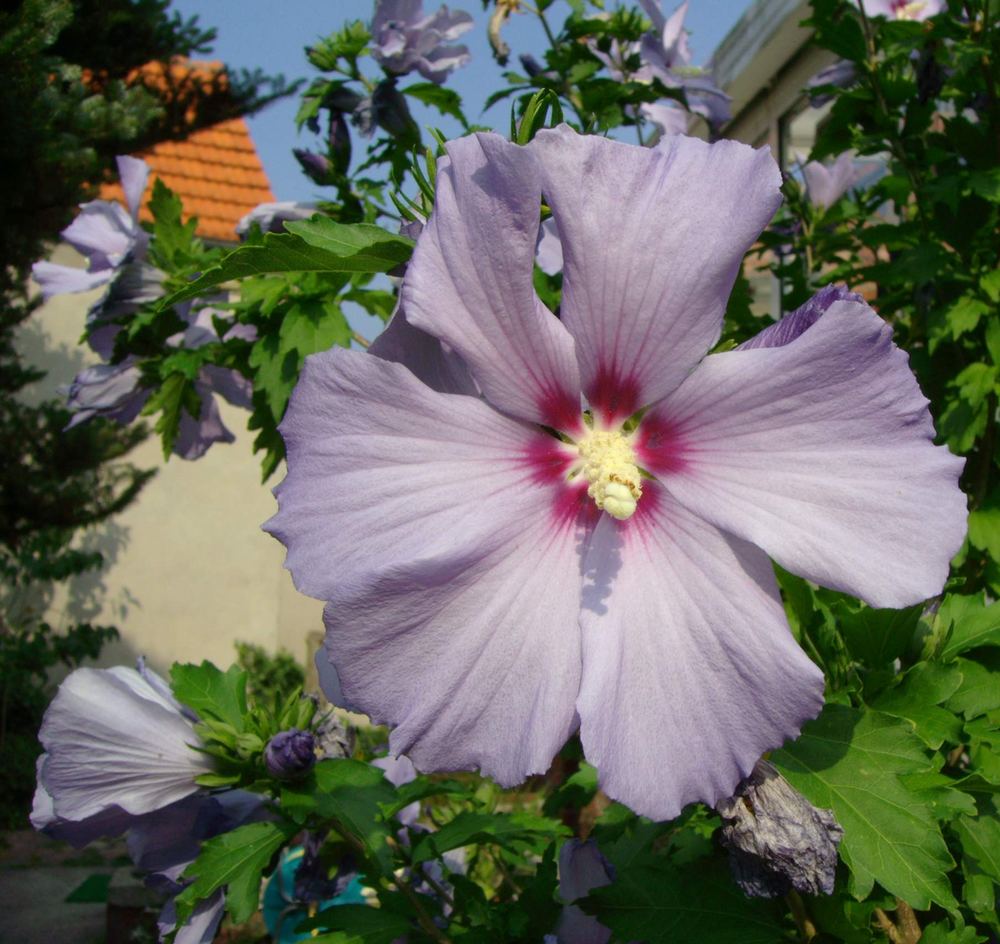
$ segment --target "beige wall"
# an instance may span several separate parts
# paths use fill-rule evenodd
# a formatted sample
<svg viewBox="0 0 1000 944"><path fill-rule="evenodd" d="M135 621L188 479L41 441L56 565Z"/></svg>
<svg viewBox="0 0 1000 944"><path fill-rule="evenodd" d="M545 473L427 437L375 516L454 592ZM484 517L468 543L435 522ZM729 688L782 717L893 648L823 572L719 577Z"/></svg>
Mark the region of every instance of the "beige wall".
<svg viewBox="0 0 1000 944"><path fill-rule="evenodd" d="M108 565L100 575L81 575L50 600L25 601L46 605L48 622L61 627L82 619L118 626L122 641L105 649L104 664L128 661L143 653L159 671L174 662L208 659L225 668L233 661L235 640L257 643L272 651L284 646L300 661L306 661L306 635L321 628L321 603L297 594L282 564L284 549L259 527L276 509L270 489L281 477L280 470L266 486L260 483L260 465L251 448L252 436L245 427L248 414L219 400L224 421L237 437L235 444L215 444L202 459L188 462L174 456L165 464L158 439L152 437L132 453L131 461L139 467L160 469L136 502L119 516L85 534L83 541L107 555ZM26 400L54 396L57 387L68 384L80 368L98 359L80 340L88 305L100 293L56 297L34 314L19 335L19 347L29 362L49 371L46 379L26 390ZM60 246L52 261L80 264L79 256Z"/></svg>

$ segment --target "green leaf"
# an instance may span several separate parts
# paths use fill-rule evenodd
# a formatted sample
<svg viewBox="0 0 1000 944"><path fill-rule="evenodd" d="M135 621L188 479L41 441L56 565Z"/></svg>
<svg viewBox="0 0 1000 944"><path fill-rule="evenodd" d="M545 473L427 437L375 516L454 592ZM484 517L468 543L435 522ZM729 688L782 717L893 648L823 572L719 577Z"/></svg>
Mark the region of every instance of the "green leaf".
<svg viewBox="0 0 1000 944"><path fill-rule="evenodd" d="M900 779L907 789L929 807L939 821L949 821L959 813L975 814L976 810L975 798L958 788L958 782L951 778L937 771L926 771L918 773L901 775Z"/></svg>
<svg viewBox="0 0 1000 944"><path fill-rule="evenodd" d="M261 822L246 825L208 840L203 845L197 859L186 869L183 877L194 880L176 899L178 925L185 922L198 902L209 897L219 888L228 886L226 898L227 907L234 922L238 923L248 920L258 909L261 874L279 848L295 832L294 828L274 822Z"/></svg>
<svg viewBox="0 0 1000 944"><path fill-rule="evenodd" d="M504 846L520 843L545 844L561 836L569 835L569 830L558 821L524 812L517 812L512 814L463 812L435 832L426 834L418 841L413 851L412 862L416 864L435 858L450 850L473 844L493 843Z"/></svg>
<svg viewBox="0 0 1000 944"><path fill-rule="evenodd" d="M233 665L224 673L210 662L204 661L199 665L175 663L171 669L171 687L175 697L203 717L216 719L230 725L241 734L245 729L245 717L247 713L246 687L247 673Z"/></svg>
<svg viewBox="0 0 1000 944"><path fill-rule="evenodd" d="M951 710L962 714L968 719L974 718L987 712L1000 708L1000 655L990 652L986 662L958 659L955 663L962 673L962 683L949 700L947 704Z"/></svg>
<svg viewBox="0 0 1000 944"><path fill-rule="evenodd" d="M1000 488L995 488L986 498L978 509L972 511L969 516L969 541L975 547L986 552L995 560L1000 561Z"/></svg>
<svg viewBox="0 0 1000 944"><path fill-rule="evenodd" d="M254 372L254 388L263 394L275 420L282 418L289 396L296 383L305 357L310 354L329 349L333 345L350 346L352 331L339 305L315 297L293 298L279 307L280 323L276 332L272 329L254 342L248 361Z"/></svg>
<svg viewBox="0 0 1000 944"><path fill-rule="evenodd" d="M977 817L961 816L955 825L956 830L962 843L964 853L974 860L977 866L995 882L1000 885L1000 821L995 817L986 815Z"/></svg>
<svg viewBox="0 0 1000 944"><path fill-rule="evenodd" d="M395 293L382 290L363 288L356 288L348 291L342 296L344 301L356 303L369 313L378 317L384 322L388 321L396 307L398 299Z"/></svg>
<svg viewBox="0 0 1000 944"><path fill-rule="evenodd" d="M181 418L185 411L194 418L200 417L201 401L191 381L183 374L178 372L168 375L158 389L153 390L142 410L142 415L160 414L154 426L155 431L160 435L165 459L169 459L178 435Z"/></svg>
<svg viewBox="0 0 1000 944"><path fill-rule="evenodd" d="M429 82L414 84L402 89L402 93L416 99L424 104L434 107L442 114L454 117L465 128L469 127L468 122L463 113L461 97L452 89Z"/></svg>
<svg viewBox="0 0 1000 944"><path fill-rule="evenodd" d="M961 297L947 310L945 317L950 328L952 338L957 339L962 335L974 329L982 317L990 313L990 306L980 299L973 296L966 295Z"/></svg>
<svg viewBox="0 0 1000 944"><path fill-rule="evenodd" d="M312 814L324 819L334 819L355 838L363 843L369 855L385 868L389 867L390 859L386 843L390 830L382 815L381 808L392 804L395 798L394 788L384 777L380 769L359 761L348 759L328 759L319 762L306 779L287 786L282 790L281 804L283 812L301 825Z"/></svg>
<svg viewBox="0 0 1000 944"><path fill-rule="evenodd" d="M746 898L733 882L727 866L721 861L705 860L677 867L666 856L646 854L633 861L627 868L619 868L612 884L595 890L583 903L584 910L593 913L601 923L612 930L616 940L645 942L649 944L675 944L681 942L709 942L713 944L774 944L788 940L780 912L771 901Z"/></svg>
<svg viewBox="0 0 1000 944"><path fill-rule="evenodd" d="M983 596L971 596L949 595L942 602L935 621L947 632L950 626L950 632L941 650L940 657L947 660L971 649L983 646L1000 646L1000 602L986 606Z"/></svg>
<svg viewBox="0 0 1000 944"><path fill-rule="evenodd" d="M1000 168L992 168L988 170L974 172L969 175L969 185L972 192L992 202L1000 202Z"/></svg>
<svg viewBox="0 0 1000 944"><path fill-rule="evenodd" d="M836 618L838 627L852 655L869 666L875 668L891 663L905 652L914 636L922 610L920 605L901 610L889 609L876 609L863 605L858 611L839 600L832 608Z"/></svg>
<svg viewBox="0 0 1000 944"><path fill-rule="evenodd" d="M987 273L980 278L979 283L981 288L993 302L1000 302L1000 267Z"/></svg>
<svg viewBox="0 0 1000 944"><path fill-rule="evenodd" d="M271 273L288 272L357 272L374 273L387 272L406 262L412 253L413 240L389 232L371 224L343 224L319 215L310 220L286 223L287 234L267 233L261 243L243 245L225 256L219 265L210 269L183 289L173 294L162 303L165 308L205 293L227 281Z"/></svg>
<svg viewBox="0 0 1000 944"><path fill-rule="evenodd" d="M309 928L319 928L329 932L312 937L302 938L312 944L391 944L395 939L404 938L411 932L411 924L406 918L388 911L355 904L346 904L326 909L320 912L315 919L308 922Z"/></svg>
<svg viewBox="0 0 1000 944"><path fill-rule="evenodd" d="M952 909L957 906L946 874L954 864L931 810L903 785L899 776L933 769L922 745L905 722L874 711L862 712L844 705L828 704L818 719L806 725L797 741L771 756L785 777L817 807L832 809L845 832L839 852L852 873L852 891L858 899L868 896L875 881L919 910L928 909L933 901Z"/></svg>
<svg viewBox="0 0 1000 944"><path fill-rule="evenodd" d="M973 927L966 926L962 924L957 928L947 921L939 921L923 928L920 939L921 944L981 944L989 939L982 935Z"/></svg>
<svg viewBox="0 0 1000 944"><path fill-rule="evenodd" d="M878 711L913 722L917 735L930 747L937 750L943 742L958 743L961 737L961 722L951 711L938 707L957 691L963 680L962 672L956 667L937 663L918 663L901 677L897 685L881 694L872 704Z"/></svg>
<svg viewBox="0 0 1000 944"><path fill-rule="evenodd" d="M393 802L382 807L385 817L394 816L411 803L418 802L432 796L455 795L466 795L470 793L469 787L459 781L449 780L439 780L421 776L396 788L396 797Z"/></svg>

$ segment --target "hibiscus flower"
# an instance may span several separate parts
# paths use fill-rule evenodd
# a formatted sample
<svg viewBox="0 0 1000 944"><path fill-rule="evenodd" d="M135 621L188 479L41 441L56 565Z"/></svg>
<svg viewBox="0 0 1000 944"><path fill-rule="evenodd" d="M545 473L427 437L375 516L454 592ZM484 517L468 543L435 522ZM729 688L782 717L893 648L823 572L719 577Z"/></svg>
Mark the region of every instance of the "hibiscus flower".
<svg viewBox="0 0 1000 944"><path fill-rule="evenodd" d="M344 704L392 727L390 748L425 771L477 768L506 787L542 771L576 729L608 795L655 819L672 818L687 802L727 799L763 753L795 735L823 704L823 678L789 631L769 556L794 573L885 607L909 605L939 592L965 533L965 501L956 484L963 462L936 445L927 403L886 325L860 297L831 288L741 349L710 355L741 260L779 205L780 173L767 150L669 135L653 150L577 134L563 125L520 148L491 133L453 141L439 167L435 205L404 278L401 310L370 354L337 349L309 357L281 428L287 445L288 474L276 491L280 511L265 527L288 546L287 564L300 591L327 601L325 649L339 676ZM564 256L562 303L558 317L544 307L532 287L542 197L556 222Z"/></svg>

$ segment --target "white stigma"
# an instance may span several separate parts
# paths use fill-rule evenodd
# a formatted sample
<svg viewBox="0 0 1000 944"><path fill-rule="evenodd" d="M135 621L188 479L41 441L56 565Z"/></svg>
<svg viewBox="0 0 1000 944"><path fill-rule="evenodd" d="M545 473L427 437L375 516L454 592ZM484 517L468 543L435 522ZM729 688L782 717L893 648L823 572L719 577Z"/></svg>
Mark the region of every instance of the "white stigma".
<svg viewBox="0 0 1000 944"><path fill-rule="evenodd" d="M577 467L589 483L588 494L599 508L619 520L625 520L633 515L642 494L641 477L630 442L620 431L590 431L577 445L583 465Z"/></svg>

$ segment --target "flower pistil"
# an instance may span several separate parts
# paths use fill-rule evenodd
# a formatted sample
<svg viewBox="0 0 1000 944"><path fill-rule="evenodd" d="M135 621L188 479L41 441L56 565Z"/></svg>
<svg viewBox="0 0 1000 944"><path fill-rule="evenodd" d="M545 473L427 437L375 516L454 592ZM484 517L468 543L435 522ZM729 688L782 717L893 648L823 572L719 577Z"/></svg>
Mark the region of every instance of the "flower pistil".
<svg viewBox="0 0 1000 944"><path fill-rule="evenodd" d="M582 463L572 469L571 476L582 473L589 483L588 494L599 508L619 520L625 520L633 516L642 493L641 475L629 437L617 430L590 430L577 444Z"/></svg>

